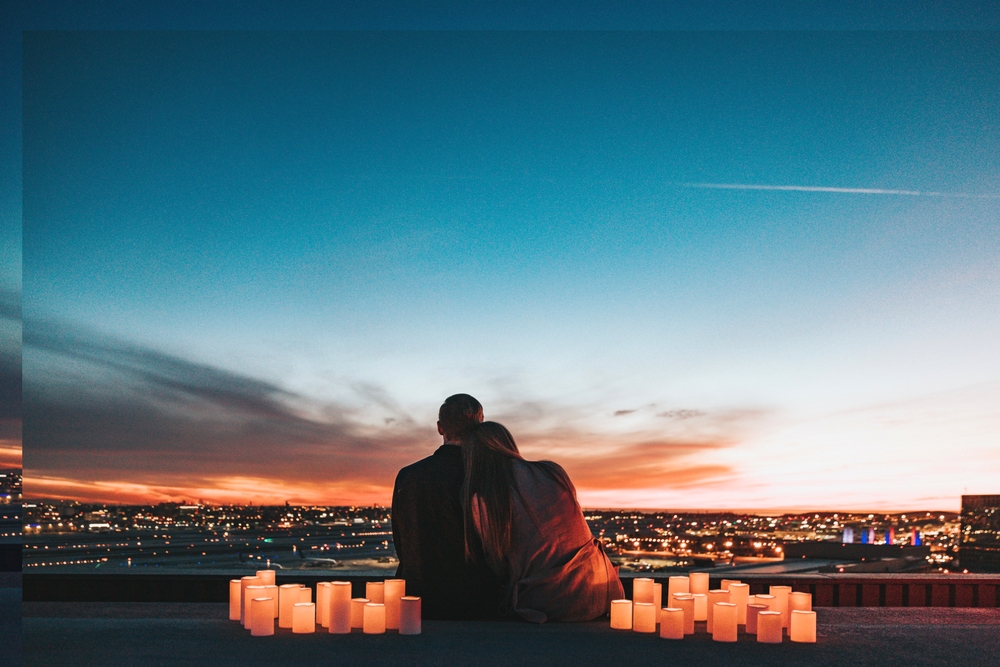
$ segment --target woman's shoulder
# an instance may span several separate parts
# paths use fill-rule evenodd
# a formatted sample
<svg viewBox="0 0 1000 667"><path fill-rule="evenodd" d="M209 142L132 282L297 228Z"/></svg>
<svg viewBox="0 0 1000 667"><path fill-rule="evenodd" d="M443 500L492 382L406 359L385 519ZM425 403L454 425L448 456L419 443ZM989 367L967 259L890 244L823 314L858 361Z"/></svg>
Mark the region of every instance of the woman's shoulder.
<svg viewBox="0 0 1000 667"><path fill-rule="evenodd" d="M560 465L551 461L533 461L521 460L517 462L523 470L530 471L536 475L540 474L564 486L575 493L575 489L572 484L568 475Z"/></svg>

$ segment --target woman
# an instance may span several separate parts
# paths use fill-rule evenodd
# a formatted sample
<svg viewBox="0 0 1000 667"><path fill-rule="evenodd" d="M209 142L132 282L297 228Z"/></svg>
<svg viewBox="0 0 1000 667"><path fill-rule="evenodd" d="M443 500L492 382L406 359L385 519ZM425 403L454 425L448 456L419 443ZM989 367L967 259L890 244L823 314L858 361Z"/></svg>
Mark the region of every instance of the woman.
<svg viewBox="0 0 1000 667"><path fill-rule="evenodd" d="M475 428L463 442L464 479L462 497L465 520L466 557L472 559L478 551L471 540L479 540L488 565L506 582L502 612L517 615L531 622L592 620L608 612L611 600L624 597L621 583L615 570L585 522L573 485L561 467L549 461L530 462L522 458L509 431L497 422L484 422Z"/></svg>

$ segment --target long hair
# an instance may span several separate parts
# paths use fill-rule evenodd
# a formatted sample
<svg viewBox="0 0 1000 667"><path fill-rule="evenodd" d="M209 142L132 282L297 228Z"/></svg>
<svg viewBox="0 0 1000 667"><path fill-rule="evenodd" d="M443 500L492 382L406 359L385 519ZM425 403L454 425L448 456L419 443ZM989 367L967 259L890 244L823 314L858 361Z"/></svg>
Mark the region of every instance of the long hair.
<svg viewBox="0 0 1000 667"><path fill-rule="evenodd" d="M504 426L495 422L484 422L470 431L464 441L462 448L465 474L462 489L462 501L465 529L465 549L466 559L473 560L475 551L470 547L470 538L474 538L477 533L472 511L474 498L478 497L482 531L481 540L484 551L502 561L509 550L511 532L512 510L511 494L514 486L513 460L518 459L523 460L511 434Z"/></svg>

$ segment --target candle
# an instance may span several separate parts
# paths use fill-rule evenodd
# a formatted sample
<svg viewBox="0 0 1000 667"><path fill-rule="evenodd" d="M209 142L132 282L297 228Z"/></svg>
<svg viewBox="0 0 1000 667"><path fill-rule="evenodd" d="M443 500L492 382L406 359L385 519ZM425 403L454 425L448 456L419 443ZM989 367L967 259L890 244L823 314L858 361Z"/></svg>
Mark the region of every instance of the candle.
<svg viewBox="0 0 1000 667"><path fill-rule="evenodd" d="M229 595L229 619L235 621L239 621L241 617L242 587L240 579L230 580Z"/></svg>
<svg viewBox="0 0 1000 667"><path fill-rule="evenodd" d="M694 611L695 603L692 595L679 593L674 595L671 604L672 608L679 608L683 611L684 625L684 634L694 634Z"/></svg>
<svg viewBox="0 0 1000 667"><path fill-rule="evenodd" d="M695 605L694 610L694 621L707 621L707 594L693 593L690 595L693 597Z"/></svg>
<svg viewBox="0 0 1000 667"><path fill-rule="evenodd" d="M384 582L367 582L366 587L366 593L365 597L373 603L380 604L384 604Z"/></svg>
<svg viewBox="0 0 1000 667"><path fill-rule="evenodd" d="M633 607L633 622L632 627L635 632L652 633L656 631L656 618L654 605L650 602L634 602Z"/></svg>
<svg viewBox="0 0 1000 667"><path fill-rule="evenodd" d="M782 636L781 613L776 611L760 611L757 615L757 641L761 643L782 643Z"/></svg>
<svg viewBox="0 0 1000 667"><path fill-rule="evenodd" d="M384 599L387 629L399 629L400 619L400 600L405 594L405 580L401 579L387 579L384 583Z"/></svg>
<svg viewBox="0 0 1000 667"><path fill-rule="evenodd" d="M328 628L329 625L327 617L329 606L329 582L318 582L316 590L316 607L317 623L324 628Z"/></svg>
<svg viewBox="0 0 1000 667"><path fill-rule="evenodd" d="M264 586L265 585L275 585L275 570L265 570L261 571L257 571L256 576L260 578Z"/></svg>
<svg viewBox="0 0 1000 667"><path fill-rule="evenodd" d="M252 599L250 611L251 617L251 624L250 628L252 636L269 636L274 634L274 618L272 610L274 600L269 597Z"/></svg>
<svg viewBox="0 0 1000 667"><path fill-rule="evenodd" d="M715 604L721 602L730 602L730 595L728 590L715 589L709 591L707 598L706 617L707 624L706 631L712 634L714 626L714 614Z"/></svg>
<svg viewBox="0 0 1000 667"><path fill-rule="evenodd" d="M660 622L660 613L662 605L662 584L656 582L653 587L653 604L654 606L656 619L655 620L658 625Z"/></svg>
<svg viewBox="0 0 1000 667"><path fill-rule="evenodd" d="M683 609L676 607L661 608L659 636L665 639L683 639L684 635L685 615Z"/></svg>
<svg viewBox="0 0 1000 667"><path fill-rule="evenodd" d="M689 578L685 576L670 576L668 582L668 592L667 597L671 602L674 598L674 595L678 593L689 593Z"/></svg>
<svg viewBox="0 0 1000 667"><path fill-rule="evenodd" d="M421 597L405 596L400 599L400 618L399 633L402 635L415 635L421 633Z"/></svg>
<svg viewBox="0 0 1000 667"><path fill-rule="evenodd" d="M736 584L741 583L739 580L721 579L720 590L729 590L730 585L736 583Z"/></svg>
<svg viewBox="0 0 1000 667"><path fill-rule="evenodd" d="M298 592L299 596L299 602L312 602L312 589L301 584Z"/></svg>
<svg viewBox="0 0 1000 667"><path fill-rule="evenodd" d="M311 602L298 602L293 605L293 621L292 632L298 634L306 634L315 632L315 604Z"/></svg>
<svg viewBox="0 0 1000 667"><path fill-rule="evenodd" d="M792 590L790 586L769 586L769 593L774 596L777 607L771 605L771 610L778 611L782 614L782 628L788 628L789 622L788 597Z"/></svg>
<svg viewBox="0 0 1000 667"><path fill-rule="evenodd" d="M292 628L292 606L299 601L299 594L300 584L285 584L278 587L278 595L279 617L278 626L281 628Z"/></svg>
<svg viewBox="0 0 1000 667"><path fill-rule="evenodd" d="M351 632L351 582L335 581L330 584L327 616L329 633L334 634L345 634Z"/></svg>
<svg viewBox="0 0 1000 667"><path fill-rule="evenodd" d="M386 630L386 626L385 607L384 603L372 603L370 602L364 605L363 620L363 634L384 634Z"/></svg>
<svg viewBox="0 0 1000 667"><path fill-rule="evenodd" d="M653 603L653 589L654 581L650 578L637 578L633 580L633 602Z"/></svg>
<svg viewBox="0 0 1000 667"><path fill-rule="evenodd" d="M790 638L792 642L812 643L816 643L816 613L813 611L797 610L790 611Z"/></svg>
<svg viewBox="0 0 1000 667"><path fill-rule="evenodd" d="M262 585L251 585L244 588L243 609L243 625L245 629L250 629L251 620L250 613L251 612L250 605L251 600L256 597L265 597L265 587Z"/></svg>
<svg viewBox="0 0 1000 667"><path fill-rule="evenodd" d="M744 583L736 582L730 584L729 590L730 596L730 602L737 605L737 623L741 625L746 624L746 609L749 602L749 585Z"/></svg>
<svg viewBox="0 0 1000 667"><path fill-rule="evenodd" d="M812 597L810 593L800 592L793 592L789 594L788 607L790 612L795 610L804 611L812 611Z"/></svg>
<svg viewBox="0 0 1000 667"><path fill-rule="evenodd" d="M713 641L722 642L737 642L737 605L726 602L718 602L713 605L714 609L711 616L713 620L713 628L712 633Z"/></svg>
<svg viewBox="0 0 1000 667"><path fill-rule="evenodd" d="M745 629L748 634L757 634L758 616L759 612L768 611L768 606L764 604L748 604Z"/></svg>
<svg viewBox="0 0 1000 667"><path fill-rule="evenodd" d="M747 604L756 604L756 600L754 595L749 595Z"/></svg>
<svg viewBox="0 0 1000 667"><path fill-rule="evenodd" d="M630 630L632 627L632 600L620 599L611 601L611 615L610 625L611 629Z"/></svg>
<svg viewBox="0 0 1000 667"><path fill-rule="evenodd" d="M265 585L263 596L271 599L271 605L272 619L277 619L279 614L278 605L278 586L271 584L273 585Z"/></svg>
<svg viewBox="0 0 1000 667"><path fill-rule="evenodd" d="M246 576L241 578L240 614L240 622L246 626L244 619L244 600L246 597L246 588L250 585L260 585L261 583L259 577L253 576Z"/></svg>
<svg viewBox="0 0 1000 667"><path fill-rule="evenodd" d="M363 628L364 610L365 605L371 601L366 598L355 598L351 600L351 628Z"/></svg>
<svg viewBox="0 0 1000 667"><path fill-rule="evenodd" d="M689 592L693 594L703 594L707 595L709 588L709 577L708 573L700 572L689 573Z"/></svg>
<svg viewBox="0 0 1000 667"><path fill-rule="evenodd" d="M755 595L755 604L768 606L767 607L769 611L777 611L775 597L772 595L763 594Z"/></svg>

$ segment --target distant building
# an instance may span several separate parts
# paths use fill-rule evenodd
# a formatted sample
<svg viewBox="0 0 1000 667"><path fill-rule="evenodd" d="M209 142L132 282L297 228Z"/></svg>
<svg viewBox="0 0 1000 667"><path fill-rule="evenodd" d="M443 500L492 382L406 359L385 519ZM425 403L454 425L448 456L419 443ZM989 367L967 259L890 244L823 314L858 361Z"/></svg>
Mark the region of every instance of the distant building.
<svg viewBox="0 0 1000 667"><path fill-rule="evenodd" d="M1000 572L1000 495L963 495L962 500L961 525L961 537L959 551L959 557L962 567L971 571L986 572Z"/></svg>

